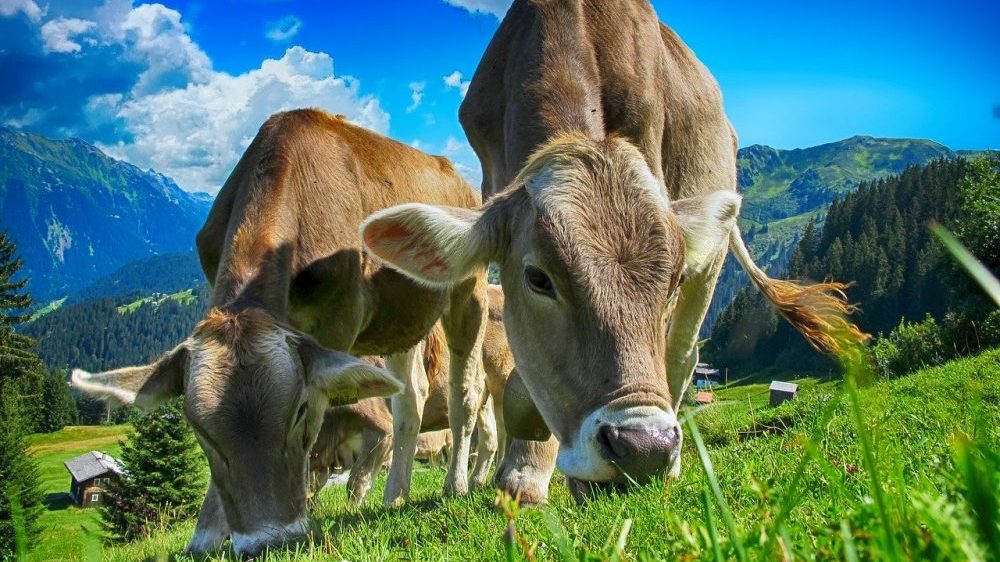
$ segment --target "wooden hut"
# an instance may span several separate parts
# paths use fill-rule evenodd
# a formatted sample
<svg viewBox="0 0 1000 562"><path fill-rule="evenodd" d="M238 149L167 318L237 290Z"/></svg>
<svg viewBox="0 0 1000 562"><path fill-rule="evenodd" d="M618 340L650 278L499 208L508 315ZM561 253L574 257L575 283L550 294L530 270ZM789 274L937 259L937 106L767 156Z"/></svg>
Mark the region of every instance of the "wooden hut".
<svg viewBox="0 0 1000 562"><path fill-rule="evenodd" d="M71 475L71 485L70 494L78 505L82 507L88 507L100 505L103 501L108 486L112 480L121 478L124 473L120 462L109 455L96 451L91 451L67 461L64 464Z"/></svg>
<svg viewBox="0 0 1000 562"><path fill-rule="evenodd" d="M772 381L769 388L770 392L770 398L769 403L771 407L776 406L786 401L796 398L798 385L793 383L778 381Z"/></svg>

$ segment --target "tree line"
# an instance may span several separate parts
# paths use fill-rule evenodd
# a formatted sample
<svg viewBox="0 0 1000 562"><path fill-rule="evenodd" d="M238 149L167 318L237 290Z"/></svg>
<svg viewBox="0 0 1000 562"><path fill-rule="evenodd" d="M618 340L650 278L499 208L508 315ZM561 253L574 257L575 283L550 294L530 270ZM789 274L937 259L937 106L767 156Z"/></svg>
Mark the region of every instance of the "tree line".
<svg viewBox="0 0 1000 562"><path fill-rule="evenodd" d="M824 224L809 223L792 252L786 274L788 278L811 281L831 279L854 282L848 294L860 308L853 318L865 332L879 336L875 349L882 352L882 374L890 375L931 363L1000 344L1000 319L976 285L956 266L927 227L933 220L952 230L994 272L1000 270L1000 158L938 160L921 167L910 167L898 176L861 184L858 190L832 203ZM712 362L745 372L774 368L799 372L832 369L832 362L813 351L752 287L741 291L719 319L703 352ZM921 356L920 347L934 348L940 357ZM900 357L901 346L910 348L908 357ZM923 329L915 330L914 326L924 322Z"/></svg>

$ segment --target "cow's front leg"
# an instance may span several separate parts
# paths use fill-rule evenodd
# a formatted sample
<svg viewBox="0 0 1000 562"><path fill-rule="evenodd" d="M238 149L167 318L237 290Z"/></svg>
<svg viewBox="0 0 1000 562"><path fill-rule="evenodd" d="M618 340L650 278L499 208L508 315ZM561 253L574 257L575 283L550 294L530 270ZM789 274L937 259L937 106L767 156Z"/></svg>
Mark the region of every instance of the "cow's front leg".
<svg viewBox="0 0 1000 562"><path fill-rule="evenodd" d="M453 437L453 447L443 491L447 495L463 495L469 492L468 472L471 438L482 403L485 376L482 366L482 349L488 313L485 276L481 275L463 282L453 287L448 306L442 319L450 354L449 405L448 418Z"/></svg>
<svg viewBox="0 0 1000 562"><path fill-rule="evenodd" d="M726 256L726 251L724 247L719 255L702 271L689 277L682 286L680 296L672 314L666 344L666 372L674 413L679 417L681 404L699 357L697 345L700 329L708 310L720 272ZM681 450L683 431L678 436L675 456L668 470L668 476L679 477L681 469Z"/></svg>
<svg viewBox="0 0 1000 562"><path fill-rule="evenodd" d="M393 396L391 402L393 421L392 458L389 475L383 498L384 505L388 507L407 500L409 492L417 438L420 430L424 403L428 392L428 383L422 359L424 346L422 342L405 353L391 355L386 359L387 366L405 385L402 392Z"/></svg>
<svg viewBox="0 0 1000 562"><path fill-rule="evenodd" d="M540 505L546 503L549 485L556 463L559 445L553 435L546 441L530 441L513 438L508 439L509 443L494 477L494 484L514 498L519 498L522 505Z"/></svg>
<svg viewBox="0 0 1000 562"><path fill-rule="evenodd" d="M480 410L477 420L478 439L476 460L474 464L470 481L470 485L473 490L481 487L485 484L498 448L498 438L492 398L488 396Z"/></svg>
<svg viewBox="0 0 1000 562"><path fill-rule="evenodd" d="M371 487L372 481L388 458L391 452L392 436L384 431L373 428L364 429L361 450L355 463L351 469L347 487L349 501L356 505L362 505Z"/></svg>
<svg viewBox="0 0 1000 562"><path fill-rule="evenodd" d="M231 533L219 494L214 483L210 482L208 489L199 514L194 534L184 551L188 555L202 554L220 549Z"/></svg>

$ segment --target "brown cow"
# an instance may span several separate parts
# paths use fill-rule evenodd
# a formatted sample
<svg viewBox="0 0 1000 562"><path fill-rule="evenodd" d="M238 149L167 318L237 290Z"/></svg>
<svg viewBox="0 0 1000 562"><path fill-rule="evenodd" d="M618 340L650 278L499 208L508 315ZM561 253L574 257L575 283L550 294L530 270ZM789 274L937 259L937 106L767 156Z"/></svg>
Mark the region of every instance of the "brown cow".
<svg viewBox="0 0 1000 562"><path fill-rule="evenodd" d="M383 261L429 285L448 286L491 261L499 264L506 301L504 315L518 374L509 385L523 385L531 400L558 443L558 466L571 480L596 483L642 481L665 472L678 475L682 433L676 412L698 357L696 340L729 246L758 289L817 347L837 352L844 341L864 338L843 316L851 309L843 299L843 284L803 286L771 279L752 262L736 225L741 200L736 190L736 137L725 115L718 85L704 66L670 29L662 25L646 0L515 0L480 62L460 111L460 120L483 166L483 196L492 198L478 211L413 204L385 210L368 219L363 233L369 250ZM498 485L530 502L545 500L556 442L514 443L497 474ZM544 440L544 428L528 427L530 404L516 417L504 416L510 434Z"/></svg>
<svg viewBox="0 0 1000 562"><path fill-rule="evenodd" d="M482 394L481 345L486 317L485 274L474 274L447 290L418 284L365 258L357 231L364 217L385 207L410 201L460 207L478 205L477 196L446 159L428 155L317 110L297 110L273 115L261 128L219 194L196 241L203 268L212 285L211 311L189 338L152 365L93 375L78 370L72 377L79 388L100 394L115 395L146 410L172 397L183 394L185 414L210 462L211 482L189 551L197 552L218 548L229 535L237 553L254 553L303 535L306 530L307 457L328 407L401 391L392 398L394 460L384 498L387 505L407 496L413 456L426 390L424 370L415 348L440 318L450 347L450 420L456 446L444 487L450 493L467 493L469 444ZM383 355L396 377L348 355Z"/></svg>
<svg viewBox="0 0 1000 562"><path fill-rule="evenodd" d="M372 398L350 405L331 408L326 412L324 422L310 456L311 481L317 491L335 470L351 470L347 484L349 500L357 504L362 503L370 488L373 477L390 456L392 437L392 414L386 399ZM428 392L424 408L415 458L427 457L451 447L450 432L447 439L438 433L448 427L449 386L445 374L449 368L449 359L443 352L443 332L436 325L422 345ZM474 489L485 483L498 446L498 439L492 397L488 396L478 413L476 458L470 478L470 487ZM492 318L483 345L483 364L488 391L502 390L512 367L503 351L507 346L502 324ZM489 295L492 303L496 297L492 286ZM496 363L498 356L502 362Z"/></svg>

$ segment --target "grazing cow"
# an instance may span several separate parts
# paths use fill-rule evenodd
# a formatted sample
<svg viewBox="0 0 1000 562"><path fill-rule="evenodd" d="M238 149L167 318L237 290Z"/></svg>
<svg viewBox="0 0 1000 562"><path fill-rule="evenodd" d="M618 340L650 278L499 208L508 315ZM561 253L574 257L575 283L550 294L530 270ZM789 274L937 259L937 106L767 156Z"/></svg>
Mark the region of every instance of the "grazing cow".
<svg viewBox="0 0 1000 562"><path fill-rule="evenodd" d="M384 399L372 398L354 404L329 409L310 457L310 466L314 491L322 487L335 469L351 469L348 484L348 498L357 505L363 502L374 476L390 455L392 415ZM514 368L502 320L503 295L499 287L490 286L488 294L490 315L483 346L483 364L488 395L478 416L476 458L470 479L471 488L477 488L485 482L499 443L504 441L501 411L505 384ZM416 457L429 457L451 446L450 435L439 432L448 425L448 387L442 374L448 370L448 359L441 351L442 345L440 329L436 327L424 342L424 365L428 380L428 397L425 403Z"/></svg>
<svg viewBox="0 0 1000 562"><path fill-rule="evenodd" d="M557 466L574 482L641 482L663 473L678 474L682 433L676 412L698 358L696 343L728 246L756 286L815 347L834 352L864 336L844 318L851 308L844 300L841 284L800 285L770 278L753 263L736 226L741 201L736 189L736 136L725 115L718 84L680 39L660 22L646 0L515 0L480 62L460 110L461 123L482 164L484 207L475 211L412 203L385 210L366 220L364 234L368 249L383 261L430 286L449 286L490 261L499 264L505 299L505 321L518 374L508 385L526 390L507 394L530 398L517 416L504 416L509 433L537 440L512 444L497 474L497 485L530 501L544 501L556 451L555 440L543 442L549 429L558 442Z"/></svg>
<svg viewBox="0 0 1000 562"><path fill-rule="evenodd" d="M361 504L369 491L373 478L391 456L393 417L387 399L369 398L350 405L334 407L327 410L322 427L310 454L311 481L315 492L322 487L334 470L351 469L347 485L349 498L354 504ZM451 433L442 431L448 426L449 385L445 374L449 369L449 359L444 353L443 332L438 324L431 332L422 344L427 393L414 458L425 458L437 455L451 446ZM477 414L478 443L469 486L474 489L484 484L497 449L497 440L491 400L485 396L485 401Z"/></svg>
<svg viewBox="0 0 1000 562"><path fill-rule="evenodd" d="M390 505L408 494L412 460L427 388L417 346L440 318L450 348L450 422L456 445L445 484L446 492L467 493L469 444L482 394L481 345L487 312L484 273L467 276L463 282L447 289L427 287L374 263L363 254L358 229L364 217L385 207L410 201L459 207L477 206L477 196L446 159L428 155L317 110L296 110L273 115L261 128L219 194L196 241L204 272L212 283L211 310L189 338L152 365L95 374L76 371L72 380L83 390L118 397L147 410L174 396L184 395L184 413L208 458L212 480L188 551L197 552L218 548L229 535L236 553L253 553L301 537L306 530L307 459L328 407L398 392L392 397L394 461L383 501ZM393 375L348 355L384 355Z"/></svg>

